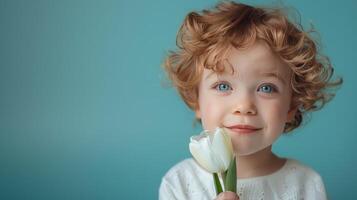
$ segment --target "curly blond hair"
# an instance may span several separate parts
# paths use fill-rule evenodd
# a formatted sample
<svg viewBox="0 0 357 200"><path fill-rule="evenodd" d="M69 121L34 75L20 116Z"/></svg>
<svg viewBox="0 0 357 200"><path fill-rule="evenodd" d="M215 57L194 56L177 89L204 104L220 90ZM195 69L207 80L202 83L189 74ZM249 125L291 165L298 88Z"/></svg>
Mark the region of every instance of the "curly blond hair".
<svg viewBox="0 0 357 200"><path fill-rule="evenodd" d="M328 58L318 53L317 44L309 34L315 31L304 31L300 23L291 23L282 8L272 8L254 7L239 3L223 1L217 4L214 9L197 12L191 12L186 16L177 36L176 42L178 49L175 51L170 51L163 65L169 79L189 108L195 111L198 107L198 86L202 76L203 68L209 69L219 72L225 71L222 63L231 46L237 48L245 48L250 46L258 40L266 42L274 53L280 57L291 69L293 73L290 84L293 90L292 99L292 104L297 110L293 121L286 123L284 133L289 132L298 127L301 123L306 112L320 109L334 96L334 92L326 90L342 84L342 78L339 78L333 82L330 80L333 74L333 68Z"/></svg>

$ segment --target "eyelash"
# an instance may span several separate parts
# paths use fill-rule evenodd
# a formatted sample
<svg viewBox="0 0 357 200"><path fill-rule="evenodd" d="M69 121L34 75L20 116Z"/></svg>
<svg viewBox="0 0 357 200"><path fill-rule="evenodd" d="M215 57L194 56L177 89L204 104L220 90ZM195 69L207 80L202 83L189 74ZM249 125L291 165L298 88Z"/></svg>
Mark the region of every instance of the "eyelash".
<svg viewBox="0 0 357 200"><path fill-rule="evenodd" d="M258 90L263 87L266 86L267 86L271 87L271 91L272 89L271 93L275 93L278 92L277 87L275 85L271 84L262 84L258 89Z"/></svg>
<svg viewBox="0 0 357 200"><path fill-rule="evenodd" d="M219 92L226 92L224 91L220 91L219 88L220 85L227 85L229 88L229 90L233 90L233 89L230 85L229 83L225 82L217 82L219 83L215 83L212 88L213 89L217 90ZM278 90L276 86L272 84L268 84L264 83L265 84L260 85L258 89L259 92L260 88L265 87L263 86L267 86L271 87L271 89L272 91L266 94L269 94L278 92Z"/></svg>
<svg viewBox="0 0 357 200"><path fill-rule="evenodd" d="M232 88L229 83L225 82L217 82L219 83L215 83L212 88L218 91L219 92L223 92L219 90L219 86L221 85L225 85L224 84L228 86L230 91L231 89L232 91Z"/></svg>

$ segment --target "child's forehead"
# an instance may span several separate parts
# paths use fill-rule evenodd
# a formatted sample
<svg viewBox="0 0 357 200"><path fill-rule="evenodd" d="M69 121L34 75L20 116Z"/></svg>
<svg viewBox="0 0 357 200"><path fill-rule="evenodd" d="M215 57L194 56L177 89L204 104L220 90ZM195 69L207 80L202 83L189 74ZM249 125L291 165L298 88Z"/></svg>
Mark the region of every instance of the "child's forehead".
<svg viewBox="0 0 357 200"><path fill-rule="evenodd" d="M257 68L254 70L249 70L251 69L245 70L239 70L226 67L226 70L222 71L216 71L212 69L204 69L203 73L203 77L206 78L208 78L212 76L219 77L237 77L237 78L241 76L248 75L259 77L260 76L275 76L281 78L288 76L290 74L285 73L278 68L274 68L264 69L259 70L259 68Z"/></svg>
<svg viewBox="0 0 357 200"><path fill-rule="evenodd" d="M267 43L260 40L256 40L255 42L243 47L238 48L233 46L234 45L229 45L225 46L224 50L216 49L216 51L211 51L215 53L209 53L205 56L209 63L216 65L230 65L234 67L238 65L260 65L268 67L273 67L282 63L283 62L279 56L271 50L271 47ZM222 71L223 66L218 66L219 70L217 71ZM218 51L224 52L223 53L217 54Z"/></svg>
<svg viewBox="0 0 357 200"><path fill-rule="evenodd" d="M225 78L223 77L234 79L238 79L247 78L253 80L265 78L274 78L280 80L284 84L288 83L291 77L291 71L288 66L282 65L284 66L276 65L263 65L257 64L242 66L233 65L229 60L225 60L225 64L220 67L219 70L212 68L213 69L205 68L203 72L202 77L205 81L211 78Z"/></svg>
<svg viewBox="0 0 357 200"><path fill-rule="evenodd" d="M281 59L277 54L272 51L270 46L266 43L262 41L258 40L253 43L247 46L241 48L237 48L233 46L229 46L225 53L220 55L220 57L217 56L213 58L211 57L207 59L214 60L216 61L212 64L214 65L204 66L205 69L202 78L207 79L213 76L213 77L220 78L218 77L240 78L259 79L263 77L272 77L276 78L280 80L284 83L288 83L291 77L291 69L288 64Z"/></svg>
<svg viewBox="0 0 357 200"><path fill-rule="evenodd" d="M244 48L230 48L229 50L223 59L225 59L229 61L232 65L238 64L240 65L248 63L249 64L255 64L274 65L278 64L282 61L281 60L277 54L272 51L270 46L266 43L258 40L254 43Z"/></svg>
<svg viewBox="0 0 357 200"><path fill-rule="evenodd" d="M226 59L221 62L219 62L219 67L204 67L204 75L209 75L214 74L220 76L238 76L242 74L281 74L282 76L286 76L290 74L291 70L287 63L281 62L274 62L270 63L264 62L240 63L232 63L230 60Z"/></svg>

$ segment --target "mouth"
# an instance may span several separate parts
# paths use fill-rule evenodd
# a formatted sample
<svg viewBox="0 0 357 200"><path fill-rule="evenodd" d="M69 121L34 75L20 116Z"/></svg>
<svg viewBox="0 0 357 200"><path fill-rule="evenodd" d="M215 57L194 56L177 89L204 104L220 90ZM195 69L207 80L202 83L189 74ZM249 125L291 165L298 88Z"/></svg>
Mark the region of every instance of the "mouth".
<svg viewBox="0 0 357 200"><path fill-rule="evenodd" d="M251 134L255 133L263 128L258 128L253 126L247 125L235 125L233 126L225 127L227 128L234 132L234 133L241 134Z"/></svg>

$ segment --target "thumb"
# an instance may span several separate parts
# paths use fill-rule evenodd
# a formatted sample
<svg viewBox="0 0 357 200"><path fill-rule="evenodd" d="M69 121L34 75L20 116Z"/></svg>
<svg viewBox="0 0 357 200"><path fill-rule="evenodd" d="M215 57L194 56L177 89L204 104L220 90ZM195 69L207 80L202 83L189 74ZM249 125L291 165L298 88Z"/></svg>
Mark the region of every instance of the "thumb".
<svg viewBox="0 0 357 200"><path fill-rule="evenodd" d="M217 197L217 200L239 200L239 198L237 194L236 193L229 191L224 192L220 193Z"/></svg>

